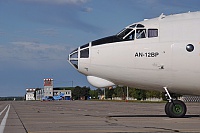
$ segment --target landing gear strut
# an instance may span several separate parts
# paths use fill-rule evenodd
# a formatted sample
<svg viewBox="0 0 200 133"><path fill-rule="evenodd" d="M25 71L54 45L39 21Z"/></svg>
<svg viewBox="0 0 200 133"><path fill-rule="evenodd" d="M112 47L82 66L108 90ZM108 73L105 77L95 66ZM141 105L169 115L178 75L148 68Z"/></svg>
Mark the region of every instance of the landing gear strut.
<svg viewBox="0 0 200 133"><path fill-rule="evenodd" d="M168 117L175 118L180 118L185 116L187 109L187 108L184 102L183 102L179 100L173 100L169 93L167 89L167 87L164 87L165 90L168 97L168 101L165 106L165 112Z"/></svg>

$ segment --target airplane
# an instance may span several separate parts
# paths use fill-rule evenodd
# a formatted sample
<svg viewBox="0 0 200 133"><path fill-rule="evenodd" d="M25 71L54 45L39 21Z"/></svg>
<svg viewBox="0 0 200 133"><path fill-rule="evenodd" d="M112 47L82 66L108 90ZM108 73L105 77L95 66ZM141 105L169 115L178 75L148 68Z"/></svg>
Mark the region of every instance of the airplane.
<svg viewBox="0 0 200 133"><path fill-rule="evenodd" d="M60 95L54 96L46 96L42 98L42 101L47 101L58 100L62 100L63 96L64 98L64 93L60 93Z"/></svg>
<svg viewBox="0 0 200 133"><path fill-rule="evenodd" d="M53 97L54 100L62 100L63 96L64 98L64 93L60 93L60 95L54 96Z"/></svg>
<svg viewBox="0 0 200 133"><path fill-rule="evenodd" d="M185 116L187 108L184 102L171 97L170 93L194 95L200 95L200 20L200 12L189 12L170 15L164 15L163 13L158 17L150 19L144 19L144 21L131 24L115 35L103 38L93 41L81 46L74 50L69 54L68 61L77 71L87 76L87 79L90 84L98 88L110 87L111 86L121 85L148 90L154 90L166 92L166 97L169 99L165 106L165 112L168 117L175 118L180 118Z"/></svg>

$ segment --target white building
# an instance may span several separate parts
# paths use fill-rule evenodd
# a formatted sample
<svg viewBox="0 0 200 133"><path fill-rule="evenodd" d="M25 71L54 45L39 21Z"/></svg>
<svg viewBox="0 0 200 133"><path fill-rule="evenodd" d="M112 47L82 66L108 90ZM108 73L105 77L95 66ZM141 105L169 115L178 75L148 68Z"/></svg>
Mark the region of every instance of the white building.
<svg viewBox="0 0 200 133"><path fill-rule="evenodd" d="M35 100L34 94L35 90L36 89L31 88L27 88L26 91L26 96L25 94L26 98L24 99L29 100Z"/></svg>
<svg viewBox="0 0 200 133"><path fill-rule="evenodd" d="M51 97L60 95L62 92L64 94L63 99L64 100L71 100L72 94L71 90L66 89L62 88L64 89L56 88L51 89L53 90L53 91L52 95L53 94L52 96L46 95L44 88L40 89L42 90L37 90L36 93L36 100L42 100L43 97Z"/></svg>

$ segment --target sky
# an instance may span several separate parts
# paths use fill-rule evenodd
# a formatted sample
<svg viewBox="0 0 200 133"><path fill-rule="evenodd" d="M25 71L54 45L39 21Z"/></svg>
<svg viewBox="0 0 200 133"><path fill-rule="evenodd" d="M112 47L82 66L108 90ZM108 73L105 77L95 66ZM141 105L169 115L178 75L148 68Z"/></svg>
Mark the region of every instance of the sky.
<svg viewBox="0 0 200 133"><path fill-rule="evenodd" d="M0 97L13 96L24 96L27 88L43 88L43 78L54 78L54 87L63 87L78 86L87 86L93 88L87 81L86 76L79 73L67 62L68 55L72 50L93 40L116 34L126 26L133 23L146 19L158 17L162 13L167 15L179 13L198 11L200 10L200 0L0 0Z"/></svg>

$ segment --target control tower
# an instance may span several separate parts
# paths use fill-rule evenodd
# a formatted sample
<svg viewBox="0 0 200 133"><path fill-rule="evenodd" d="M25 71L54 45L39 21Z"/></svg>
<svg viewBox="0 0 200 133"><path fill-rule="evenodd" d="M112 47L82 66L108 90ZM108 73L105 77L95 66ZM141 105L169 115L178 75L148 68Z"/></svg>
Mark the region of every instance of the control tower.
<svg viewBox="0 0 200 133"><path fill-rule="evenodd" d="M44 96L53 96L53 79L44 79L44 93L43 91Z"/></svg>

